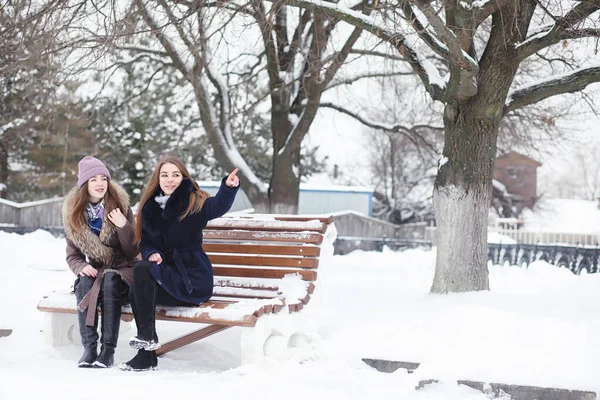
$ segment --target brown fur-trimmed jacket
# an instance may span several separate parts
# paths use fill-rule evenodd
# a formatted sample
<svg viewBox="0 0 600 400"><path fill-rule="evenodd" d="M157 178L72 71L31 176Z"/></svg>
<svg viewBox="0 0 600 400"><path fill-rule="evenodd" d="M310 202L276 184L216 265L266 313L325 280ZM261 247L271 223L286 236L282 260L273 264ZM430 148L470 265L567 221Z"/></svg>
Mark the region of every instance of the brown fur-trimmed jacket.
<svg viewBox="0 0 600 400"><path fill-rule="evenodd" d="M123 281L130 285L133 277L132 273L133 265L138 261L137 256L139 251L134 241L134 216L129 204L129 197L125 190L115 183L110 183L119 198L119 202L127 207L126 215L127 223L122 228L118 228L106 218L108 213L104 213L100 235L94 234L87 224L79 232L72 226L69 216L74 206L79 188L75 186L67 195L62 206L62 221L67 243L66 250L66 261L73 272L77 277L85 267L90 265L98 270L98 275L91 290L77 306L83 312L87 307L86 325L93 326L103 274L107 270L117 271L120 275Z"/></svg>

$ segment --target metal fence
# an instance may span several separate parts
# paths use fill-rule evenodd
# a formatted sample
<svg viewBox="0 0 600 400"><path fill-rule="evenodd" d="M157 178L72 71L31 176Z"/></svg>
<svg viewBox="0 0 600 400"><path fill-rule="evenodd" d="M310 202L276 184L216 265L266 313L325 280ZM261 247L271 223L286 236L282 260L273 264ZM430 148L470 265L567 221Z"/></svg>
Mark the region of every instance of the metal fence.
<svg viewBox="0 0 600 400"><path fill-rule="evenodd" d="M600 247L596 246L543 245L519 244L488 244L488 262L493 264L506 265L517 265L526 268L533 262L537 260L545 261L558 267L568 269L575 274L592 273L599 273L599 267Z"/></svg>
<svg viewBox="0 0 600 400"><path fill-rule="evenodd" d="M549 232L535 231L520 229L492 229L491 231L497 232L499 234L510 238L521 244L558 244L577 245L594 246L599 244L600 234L579 233L567 232Z"/></svg>

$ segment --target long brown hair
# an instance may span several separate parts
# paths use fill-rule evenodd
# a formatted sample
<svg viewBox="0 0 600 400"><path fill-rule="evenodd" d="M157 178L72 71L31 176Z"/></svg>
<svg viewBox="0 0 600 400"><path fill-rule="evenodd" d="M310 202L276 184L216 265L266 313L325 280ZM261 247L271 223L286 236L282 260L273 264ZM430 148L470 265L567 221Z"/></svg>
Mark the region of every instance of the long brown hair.
<svg viewBox="0 0 600 400"><path fill-rule="evenodd" d="M161 158L157 164L148 182L139 202L136 215L135 238L136 243L140 244L142 233L142 213L144 206L148 200L155 196L156 192L160 190L160 171L163 165L168 163L176 166L182 175L182 179L190 179L193 186L193 190L189 198L189 204L185 212L179 216L179 220L183 220L188 215L200 212L204 204L205 200L211 196L209 193L201 189L195 180L192 179L190 174L182 161L178 158L170 156L169 157Z"/></svg>
<svg viewBox="0 0 600 400"><path fill-rule="evenodd" d="M84 227L87 226L87 217L85 211L90 200L89 199L88 186L89 180L81 186L77 192L74 206L69 215L70 222L75 232L81 232ZM112 182L109 179L107 187L107 191L104 196L103 200L104 200L105 215L118 208L119 208L124 215L127 215L127 210L126 205L122 203L113 186Z"/></svg>

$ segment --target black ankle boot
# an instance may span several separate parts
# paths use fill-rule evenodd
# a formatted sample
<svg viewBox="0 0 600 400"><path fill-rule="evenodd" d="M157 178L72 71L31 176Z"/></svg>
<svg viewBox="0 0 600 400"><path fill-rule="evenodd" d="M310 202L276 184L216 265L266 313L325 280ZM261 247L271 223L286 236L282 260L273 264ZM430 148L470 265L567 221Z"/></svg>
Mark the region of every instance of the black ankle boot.
<svg viewBox="0 0 600 400"><path fill-rule="evenodd" d="M87 346L89 347L84 347L84 352L82 356L79 360L78 363L78 367L81 368L91 368L93 364L96 360L98 355L96 346L91 347Z"/></svg>
<svg viewBox="0 0 600 400"><path fill-rule="evenodd" d="M95 368L111 368L114 363L114 354L115 350L112 348L102 348L100 353L92 365Z"/></svg>
<svg viewBox="0 0 600 400"><path fill-rule="evenodd" d="M142 371L156 370L158 362L156 352L154 351L139 350L137 354L129 361L120 365L120 370L141 372Z"/></svg>

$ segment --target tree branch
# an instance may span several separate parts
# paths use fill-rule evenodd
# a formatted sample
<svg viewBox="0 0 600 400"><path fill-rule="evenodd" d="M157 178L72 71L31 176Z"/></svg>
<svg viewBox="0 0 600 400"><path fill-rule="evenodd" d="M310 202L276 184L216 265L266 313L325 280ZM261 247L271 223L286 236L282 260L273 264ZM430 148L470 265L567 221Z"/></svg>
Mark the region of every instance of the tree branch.
<svg viewBox="0 0 600 400"><path fill-rule="evenodd" d="M267 70L269 78L269 86L271 91L273 92L280 86L281 80L279 76L279 67L278 54L271 32L271 26L267 17L261 0L253 0L252 2L254 10L254 17L258 24L263 42L267 58Z"/></svg>
<svg viewBox="0 0 600 400"><path fill-rule="evenodd" d="M196 46L190 41L183 30L181 26L181 20L179 20L174 16L173 11L167 4L165 0L157 0L167 15L168 19L171 24L175 29L181 39L194 58L196 63L200 62L200 55L198 54Z"/></svg>
<svg viewBox="0 0 600 400"><path fill-rule="evenodd" d="M504 115L516 109L519 109L557 95L578 92L582 90L590 84L600 81L600 66L595 67L583 68L575 71L570 74L559 77L555 77L546 81L516 89L509 94L504 110Z"/></svg>
<svg viewBox="0 0 600 400"><path fill-rule="evenodd" d="M324 76L321 82L321 86L320 90L323 91L329 84L339 69L344 63L353 47L363 32L362 28L355 27L355 28L348 38L346 42L340 51L336 53L334 58L332 62L325 72ZM372 12L364 7L363 14L368 15Z"/></svg>
<svg viewBox="0 0 600 400"><path fill-rule="evenodd" d="M382 52L368 50L356 49L352 49L349 54L356 54L369 56L380 57L392 60L401 61L408 61L403 57L402 57Z"/></svg>
<svg viewBox="0 0 600 400"><path fill-rule="evenodd" d="M403 11L407 20L408 20L421 39L435 52L445 58L449 60L448 53L448 48L429 32L425 26L421 22L413 10L409 2L405 1L401 1L401 8Z"/></svg>
<svg viewBox="0 0 600 400"><path fill-rule="evenodd" d="M174 47L169 40L163 33L154 20L151 16L143 1L144 0L137 0L137 4L142 14L142 16L147 25L149 26L165 50L167 55L171 58L175 67L186 77L189 78L190 73L185 64L181 59L178 54Z"/></svg>
<svg viewBox="0 0 600 400"><path fill-rule="evenodd" d="M391 72L389 73L370 73L359 75L353 77L335 80L330 83L325 90L327 90L343 85L348 85L358 81L358 80L372 78L380 78L378 77L388 78L394 76L413 76L415 72Z"/></svg>
<svg viewBox="0 0 600 400"><path fill-rule="evenodd" d="M317 4L310 0L286 0L291 5L306 9L321 11L351 25L370 32L384 41L389 43L399 51L406 59L423 82L425 88L434 100L438 100L443 101L445 94L446 82L441 77L438 70L434 65L415 49L408 44L405 37L397 31L389 31L386 26L377 22L372 18L361 13L328 1L321 1Z"/></svg>
<svg viewBox="0 0 600 400"><path fill-rule="evenodd" d="M494 1L489 1L485 2L483 6L479 7L474 7L475 17L475 26L479 26L483 21L495 13L509 4L515 0L496 0Z"/></svg>
<svg viewBox="0 0 600 400"><path fill-rule="evenodd" d="M129 51L140 54L151 54L156 55L162 57L168 57L168 54L164 51L149 48L134 46L117 46L116 49L118 50Z"/></svg>
<svg viewBox="0 0 600 400"><path fill-rule="evenodd" d="M586 19L592 14L600 9L600 0L589 0L591 1L582 2L573 7L564 17L558 18L554 18L556 24L547 26L544 30L538 31L519 46L518 46L516 55L518 60L522 60L543 49L559 42L565 39L572 39L586 37L599 37L599 29L571 29L576 25Z"/></svg>
<svg viewBox="0 0 600 400"><path fill-rule="evenodd" d="M467 79L473 77L478 74L479 68L477 62L466 53L462 48L457 36L447 27L445 22L439 17L428 1L418 0L413 0L427 19L434 29L436 33L447 48L447 53L445 56L442 52L441 55L449 61L456 63L466 75Z"/></svg>
<svg viewBox="0 0 600 400"><path fill-rule="evenodd" d="M370 121L361 116L357 113L332 103L321 103L320 107L330 108L351 117L367 127L378 130L390 132L396 132L404 136L418 147L419 145L419 141L434 151L437 151L434 146L418 133L418 129L426 128L434 130L443 130L443 127L438 127L419 125L408 127L400 124L392 125L385 125Z"/></svg>
<svg viewBox="0 0 600 400"><path fill-rule="evenodd" d="M304 10L300 18L297 26L292 37L290 47L288 51L284 53L284 58L281 63L282 66L285 66L285 70L288 71L293 66L292 61L296 55L300 47L303 32L305 28L308 24L313 13L309 10Z"/></svg>

